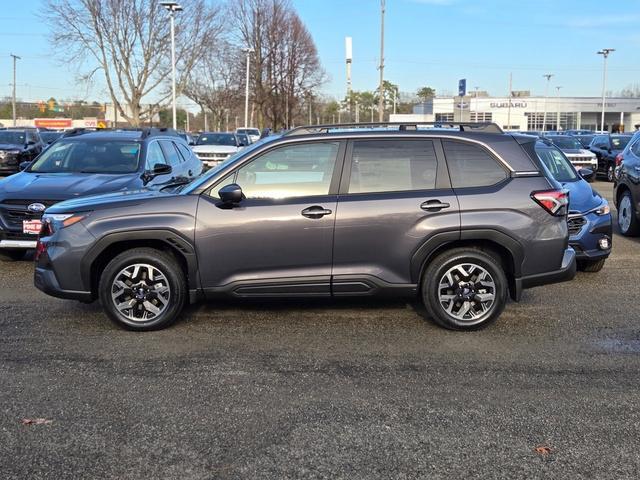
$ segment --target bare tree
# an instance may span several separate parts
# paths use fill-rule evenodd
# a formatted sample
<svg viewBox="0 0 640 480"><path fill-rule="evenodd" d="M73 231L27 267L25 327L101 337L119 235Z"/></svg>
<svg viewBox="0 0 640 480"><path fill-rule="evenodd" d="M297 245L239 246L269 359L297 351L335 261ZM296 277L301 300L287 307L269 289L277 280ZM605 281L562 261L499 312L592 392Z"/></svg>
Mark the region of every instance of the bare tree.
<svg viewBox="0 0 640 480"><path fill-rule="evenodd" d="M242 47L249 47L253 49L251 68L251 88L253 101L258 108L260 126L268 124L271 128L288 127L292 122L294 116L300 114L304 99L311 92L322 84L324 75L312 37L288 0L233 0L230 10L234 16L237 44Z"/></svg>
<svg viewBox="0 0 640 480"><path fill-rule="evenodd" d="M62 60L75 63L84 71L83 78L90 79L97 72L102 71L109 93L121 116L134 126L138 126L150 112L143 105L144 99L151 95L157 105L167 101L170 95L167 83L170 78L170 36L167 12L154 0L46 0L44 18L51 28L50 37ZM198 59L214 44L221 31L221 20L220 9L202 0L180 0L185 10L176 15L176 35L177 91L181 92Z"/></svg>

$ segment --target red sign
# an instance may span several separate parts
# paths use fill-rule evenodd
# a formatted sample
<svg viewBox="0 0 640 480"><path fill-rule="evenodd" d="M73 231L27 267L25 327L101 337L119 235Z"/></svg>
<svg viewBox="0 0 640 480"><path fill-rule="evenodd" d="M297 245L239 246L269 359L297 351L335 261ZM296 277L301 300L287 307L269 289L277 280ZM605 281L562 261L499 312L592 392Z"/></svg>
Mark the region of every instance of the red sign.
<svg viewBox="0 0 640 480"><path fill-rule="evenodd" d="M72 119L64 118L36 118L34 121L36 127L43 128L61 129L66 128L72 128Z"/></svg>

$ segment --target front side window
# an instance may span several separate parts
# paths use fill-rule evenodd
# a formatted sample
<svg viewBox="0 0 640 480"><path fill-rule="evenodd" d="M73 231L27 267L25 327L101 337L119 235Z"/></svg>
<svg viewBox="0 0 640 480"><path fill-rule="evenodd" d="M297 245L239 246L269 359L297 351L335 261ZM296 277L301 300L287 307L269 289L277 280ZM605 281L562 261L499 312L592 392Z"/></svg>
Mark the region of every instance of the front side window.
<svg viewBox="0 0 640 480"><path fill-rule="evenodd" d="M146 170L152 170L156 164L167 164L167 161L164 155L159 143L155 141L149 144L147 151Z"/></svg>
<svg viewBox="0 0 640 480"><path fill-rule="evenodd" d="M285 146L266 153L237 171L236 183L240 185L246 198L271 198L275 199L306 196L328 195L339 146L338 142L320 142L306 144Z"/></svg>
<svg viewBox="0 0 640 480"><path fill-rule="evenodd" d="M354 142L353 149L351 172L349 183L349 193L364 193L405 191L434 189L436 182L437 162L433 142L429 140L368 140Z"/></svg>
<svg viewBox="0 0 640 480"><path fill-rule="evenodd" d="M85 173L132 173L138 170L139 143L113 140L81 139L60 139L40 155L34 164L30 167L29 171L41 173L60 173L64 172Z"/></svg>
<svg viewBox="0 0 640 480"><path fill-rule="evenodd" d="M544 146L536 146L535 150L537 155L549 171L556 181L563 183L577 181L579 178L570 162L559 149L546 145Z"/></svg>
<svg viewBox="0 0 640 480"><path fill-rule="evenodd" d="M507 178L507 173L490 154L481 147L474 144L444 140L442 143L445 153L453 188L478 187L494 185L502 181Z"/></svg>
<svg viewBox="0 0 640 480"><path fill-rule="evenodd" d="M627 137L612 137L611 140L612 145L614 150L623 150L629 142L631 137L625 136Z"/></svg>

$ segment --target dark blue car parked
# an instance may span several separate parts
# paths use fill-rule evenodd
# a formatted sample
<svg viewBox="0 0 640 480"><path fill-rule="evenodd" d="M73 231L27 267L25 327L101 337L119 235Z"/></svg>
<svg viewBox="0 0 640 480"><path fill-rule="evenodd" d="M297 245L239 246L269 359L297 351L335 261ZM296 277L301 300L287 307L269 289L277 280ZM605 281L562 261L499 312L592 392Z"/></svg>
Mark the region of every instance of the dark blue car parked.
<svg viewBox="0 0 640 480"><path fill-rule="evenodd" d="M26 250L35 248L40 226L40 220L45 209L58 202L79 197L122 191L133 191L145 188L158 188L177 183L187 183L201 174L203 165L188 146L186 141L173 132L161 129L145 129L126 131L74 131L57 140L31 163L25 162L21 167L23 171L0 181L0 259L20 259Z"/></svg>
<svg viewBox="0 0 640 480"><path fill-rule="evenodd" d="M595 272L600 271L611 252L612 242L612 217L607 200L597 193L586 180L592 178L594 174L593 170L583 169L578 172L562 152L548 141L538 141L536 145L536 152L553 177L569 192L569 207L568 224L570 237L569 244L575 250L579 269L588 272Z"/></svg>

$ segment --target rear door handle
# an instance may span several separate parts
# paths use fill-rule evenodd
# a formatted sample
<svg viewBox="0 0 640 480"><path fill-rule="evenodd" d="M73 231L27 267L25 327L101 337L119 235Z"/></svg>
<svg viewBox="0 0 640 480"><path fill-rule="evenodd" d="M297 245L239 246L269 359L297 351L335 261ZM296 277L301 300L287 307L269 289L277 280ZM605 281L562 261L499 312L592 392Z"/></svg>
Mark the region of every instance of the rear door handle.
<svg viewBox="0 0 640 480"><path fill-rule="evenodd" d="M438 200L429 200L424 202L420 205L420 209L427 211L437 211L451 207L449 203L445 203Z"/></svg>
<svg viewBox="0 0 640 480"><path fill-rule="evenodd" d="M312 206L305 209L301 212L302 216L313 219L318 219L323 217L323 216L332 214L332 210L326 209L321 206Z"/></svg>

